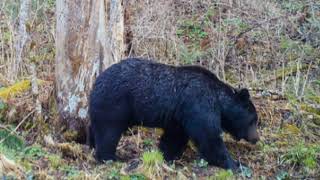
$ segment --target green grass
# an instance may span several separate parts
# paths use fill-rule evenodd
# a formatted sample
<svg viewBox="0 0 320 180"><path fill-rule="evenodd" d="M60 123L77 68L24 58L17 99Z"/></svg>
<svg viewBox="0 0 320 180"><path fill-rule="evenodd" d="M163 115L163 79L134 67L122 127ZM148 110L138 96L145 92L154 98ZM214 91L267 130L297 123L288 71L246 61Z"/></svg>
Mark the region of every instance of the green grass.
<svg viewBox="0 0 320 180"><path fill-rule="evenodd" d="M159 151L148 151L143 153L142 158L143 164L149 167L152 167L163 163L164 161L164 159L162 153Z"/></svg>
<svg viewBox="0 0 320 180"><path fill-rule="evenodd" d="M215 175L209 178L211 180L228 180L235 179L235 178L232 171L230 170L220 170L214 174Z"/></svg>
<svg viewBox="0 0 320 180"><path fill-rule="evenodd" d="M10 134L10 133L8 130L2 129L0 131L0 141L2 141L2 143L0 145L0 152L9 157L9 158L16 159L17 157L20 153L25 147L25 145L24 140L20 137L14 134Z"/></svg>
<svg viewBox="0 0 320 180"><path fill-rule="evenodd" d="M299 142L301 143L298 143L289 149L288 149L287 153L282 156L281 159L283 163L286 163L292 165L298 165L302 166L307 170L313 169L317 168L318 164L317 163L317 158L320 154L320 146L319 144L315 145L306 145L305 143Z"/></svg>

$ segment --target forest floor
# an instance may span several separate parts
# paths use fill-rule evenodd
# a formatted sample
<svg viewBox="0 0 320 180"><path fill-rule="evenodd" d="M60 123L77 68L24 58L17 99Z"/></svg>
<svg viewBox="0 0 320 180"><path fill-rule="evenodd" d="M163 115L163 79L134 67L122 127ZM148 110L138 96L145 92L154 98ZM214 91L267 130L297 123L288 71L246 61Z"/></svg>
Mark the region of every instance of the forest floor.
<svg viewBox="0 0 320 180"><path fill-rule="evenodd" d="M320 2L311 0L275 0L263 1L257 0L236 2L224 1L192 1L186 0L172 1L148 1L129 0L132 17L127 25L132 30L132 55L151 57L168 64L195 64L203 66L214 72L223 80L235 86L243 86L248 87L259 116L258 126L261 139L255 146L243 141L236 142L228 134L224 134L225 143L233 157L247 165L237 174L209 165L198 156L196 148L190 143L182 158L171 164L165 162L157 147L162 130L135 127L124 134L118 146L117 154L123 160L97 165L93 157L93 151L86 146L72 141L73 133L60 127L54 95L54 38L55 20L54 13L55 1L47 1L33 0L32 19L28 25L28 30L32 39L29 43L30 47L25 55L25 67L35 62L38 66L37 77L42 80L39 84L39 97L42 107L41 115L37 114L35 100L30 89L30 71L20 71L15 78L11 70L14 54L14 34L12 30L16 27L19 5L16 1L3 0L0 4L0 167L0 175L9 179L280 179L320 179L320 19ZM145 38L144 23L148 25L150 38Z"/></svg>
<svg viewBox="0 0 320 180"><path fill-rule="evenodd" d="M225 142L229 151L233 157L246 164L250 168L244 168L240 173L235 174L207 164L204 160L199 158L195 147L190 143L182 158L171 164L165 163L159 153L157 146L159 138L162 133L160 129L151 129L136 127L128 131L122 138L117 149L117 155L123 159L119 162L108 162L102 165L96 164L92 155L93 151L89 149L87 145L83 145L63 140L50 128L50 124L39 125L35 119L26 117L23 127L12 134L9 134L17 125L2 125L0 133L1 140L5 138L0 147L1 155L0 159L2 163L1 169L16 177L24 177L39 179L143 179L149 178L154 179L170 179L174 178L181 179L232 179L236 178L271 179L284 179L288 178L297 179L317 179L319 175L319 124L315 124L312 116L304 116L301 126L291 122L303 115L296 115L287 99L276 95L264 97L259 93L253 93L254 102L258 110L260 116L264 121L259 123L259 132L262 140L255 146L243 141L237 142L225 134ZM25 100L26 92L25 96L20 96Z"/></svg>

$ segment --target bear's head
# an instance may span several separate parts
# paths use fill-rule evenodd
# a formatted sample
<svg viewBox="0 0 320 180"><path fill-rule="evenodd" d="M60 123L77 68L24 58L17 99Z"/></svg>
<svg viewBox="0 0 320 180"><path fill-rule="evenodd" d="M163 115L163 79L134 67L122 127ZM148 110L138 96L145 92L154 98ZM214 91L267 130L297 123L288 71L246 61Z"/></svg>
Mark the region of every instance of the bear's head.
<svg viewBox="0 0 320 180"><path fill-rule="evenodd" d="M246 89L235 90L232 100L233 98L232 103L229 104L227 110L223 113L222 118L222 125L223 129L229 133L237 140L245 139L247 141L254 144L259 140L259 136L257 130L257 122L258 118L257 113L255 107L250 99L249 91Z"/></svg>

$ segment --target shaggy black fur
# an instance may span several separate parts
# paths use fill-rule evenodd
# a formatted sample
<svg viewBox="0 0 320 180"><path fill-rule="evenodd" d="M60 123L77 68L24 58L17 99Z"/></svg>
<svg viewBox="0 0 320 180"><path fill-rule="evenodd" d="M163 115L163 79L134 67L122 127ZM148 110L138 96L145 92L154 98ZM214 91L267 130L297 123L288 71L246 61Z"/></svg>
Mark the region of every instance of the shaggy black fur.
<svg viewBox="0 0 320 180"><path fill-rule="evenodd" d="M164 129L164 133L161 138L159 146L164 155L165 159L169 161L180 157L185 149L189 138L194 142L203 158L207 160L210 164L219 166L228 169L236 169L238 165L230 156L221 137L223 129L228 132L238 140L243 138L254 143L258 138L251 138L248 132L251 127L256 127L257 115L255 108L250 100L249 93L247 89L237 90L219 80L214 74L203 68L196 66L187 66L177 67L156 63L151 61L131 58L124 60L111 66L98 77L92 90L90 96L89 112L91 120L90 135L91 133L90 143L92 147L95 147L95 157L99 161L116 159L115 153L117 145L122 133L132 126L136 125L140 125L148 127L158 127Z"/></svg>

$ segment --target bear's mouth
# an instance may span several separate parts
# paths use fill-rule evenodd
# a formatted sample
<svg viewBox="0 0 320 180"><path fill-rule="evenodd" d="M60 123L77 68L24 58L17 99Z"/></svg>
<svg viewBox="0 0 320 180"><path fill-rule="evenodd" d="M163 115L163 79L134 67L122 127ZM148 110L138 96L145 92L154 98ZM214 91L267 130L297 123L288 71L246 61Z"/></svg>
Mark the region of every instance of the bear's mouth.
<svg viewBox="0 0 320 180"><path fill-rule="evenodd" d="M233 139L237 141L238 142L242 140L246 141L252 144L256 144L257 141L251 140L249 140L249 139L245 137L241 137L233 136Z"/></svg>

